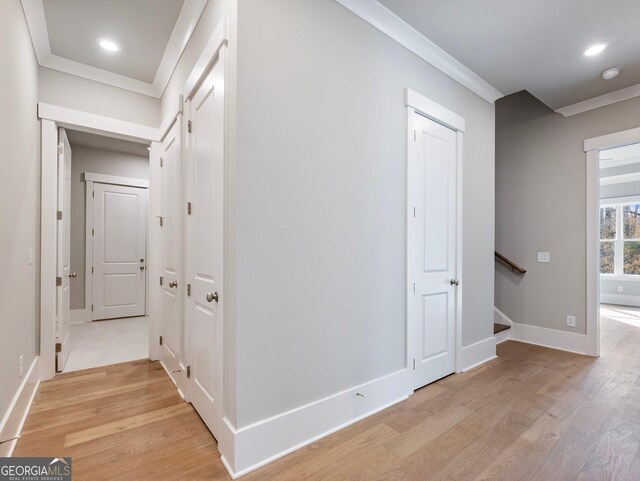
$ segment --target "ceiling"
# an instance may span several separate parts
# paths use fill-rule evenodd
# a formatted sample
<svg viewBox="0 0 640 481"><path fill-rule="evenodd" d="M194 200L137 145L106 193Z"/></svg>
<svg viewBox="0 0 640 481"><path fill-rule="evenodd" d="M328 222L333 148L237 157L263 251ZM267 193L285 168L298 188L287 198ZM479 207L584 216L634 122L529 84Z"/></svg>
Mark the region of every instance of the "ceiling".
<svg viewBox="0 0 640 481"><path fill-rule="evenodd" d="M640 18L640 3L636 0L535 0L485 0L478 2L455 0L379 0L383 5L449 54L505 95L526 89L554 110L640 83L640 30L637 23ZM586 58L583 53L586 48L597 42L607 43L608 47L601 55ZM601 78L601 71L611 67L622 67L621 76L607 82Z"/></svg>
<svg viewBox="0 0 640 481"><path fill-rule="evenodd" d="M157 98L161 97L206 5L208 0L21 0L39 65ZM118 43L122 49L117 52L109 52L101 48L95 40L99 37L106 37Z"/></svg>
<svg viewBox="0 0 640 481"><path fill-rule="evenodd" d="M145 82L152 83L174 27L185 0L111 0L107 2L94 0L43 0L46 22L52 54ZM122 49L119 53L110 53L102 49L96 42L97 37L116 38Z"/></svg>
<svg viewBox="0 0 640 481"><path fill-rule="evenodd" d="M86 147L99 150L104 150L117 152L145 157L149 157L149 152L145 144L102 136L85 132L77 131L66 129L66 133L72 149L77 146Z"/></svg>

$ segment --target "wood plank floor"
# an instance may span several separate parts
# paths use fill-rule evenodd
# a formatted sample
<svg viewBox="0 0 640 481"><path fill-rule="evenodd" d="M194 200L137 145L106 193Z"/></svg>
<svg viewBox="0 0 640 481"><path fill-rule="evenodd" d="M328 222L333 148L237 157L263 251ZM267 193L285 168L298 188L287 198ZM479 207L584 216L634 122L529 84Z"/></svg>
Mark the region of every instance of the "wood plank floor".
<svg viewBox="0 0 640 481"><path fill-rule="evenodd" d="M336 433L242 478L248 481L263 480L454 480L459 481L640 480L640 328L607 319L602 321L602 357L597 359L509 341L498 346L499 358L468 373L449 377L418 391L406 401ZM42 384L14 455L73 456L74 480L230 480L218 457L216 443L190 405L184 404L158 363L140 361L61 375Z"/></svg>

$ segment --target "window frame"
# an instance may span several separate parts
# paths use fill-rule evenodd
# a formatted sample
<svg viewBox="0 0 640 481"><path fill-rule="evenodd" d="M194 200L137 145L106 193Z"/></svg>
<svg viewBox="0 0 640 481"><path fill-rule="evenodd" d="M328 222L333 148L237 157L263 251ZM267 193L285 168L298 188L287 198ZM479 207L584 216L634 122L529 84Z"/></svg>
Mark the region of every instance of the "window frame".
<svg viewBox="0 0 640 481"><path fill-rule="evenodd" d="M602 199L600 203L599 209L608 208L615 208L616 212L616 222L615 220L616 232L615 239L602 239L599 234L599 246L604 242L610 242L614 244L614 273L600 273L601 278L606 279L612 279L640 281L640 274L624 274L624 245L626 241L639 242L640 238L635 239L625 239L624 234L623 211L625 206L634 205L640 205L640 196L618 199ZM597 228L600 229L600 223Z"/></svg>

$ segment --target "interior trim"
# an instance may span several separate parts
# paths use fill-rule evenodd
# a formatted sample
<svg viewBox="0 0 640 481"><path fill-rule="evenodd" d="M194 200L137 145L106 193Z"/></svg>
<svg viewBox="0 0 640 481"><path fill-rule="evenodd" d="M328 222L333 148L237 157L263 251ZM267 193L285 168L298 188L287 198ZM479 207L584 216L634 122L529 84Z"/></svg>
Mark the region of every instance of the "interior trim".
<svg viewBox="0 0 640 481"><path fill-rule="evenodd" d="M156 98L161 98L168 84L182 54L188 43L207 4L209 0L186 0L177 20L152 83L145 82L52 54L43 3L43 0L21 0L23 10L28 26L38 64L41 66L91 80Z"/></svg>
<svg viewBox="0 0 640 481"><path fill-rule="evenodd" d="M411 26L376 0L335 0L340 4L421 58L489 103L493 103L504 95L479 76Z"/></svg>
<svg viewBox="0 0 640 481"><path fill-rule="evenodd" d="M632 86L583 101L554 110L555 112L567 117L595 109L640 96L640 84Z"/></svg>

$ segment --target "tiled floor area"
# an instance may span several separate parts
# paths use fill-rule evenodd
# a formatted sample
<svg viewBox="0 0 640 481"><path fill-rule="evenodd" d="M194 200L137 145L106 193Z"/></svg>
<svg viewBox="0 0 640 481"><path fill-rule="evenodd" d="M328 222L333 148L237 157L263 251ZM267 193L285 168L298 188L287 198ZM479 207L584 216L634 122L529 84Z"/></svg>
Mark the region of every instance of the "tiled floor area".
<svg viewBox="0 0 640 481"><path fill-rule="evenodd" d="M98 367L113 364L148 358L149 329L148 324L148 317L135 317L76 324L72 324L70 328L71 342L71 348L64 372L68 372Z"/></svg>

